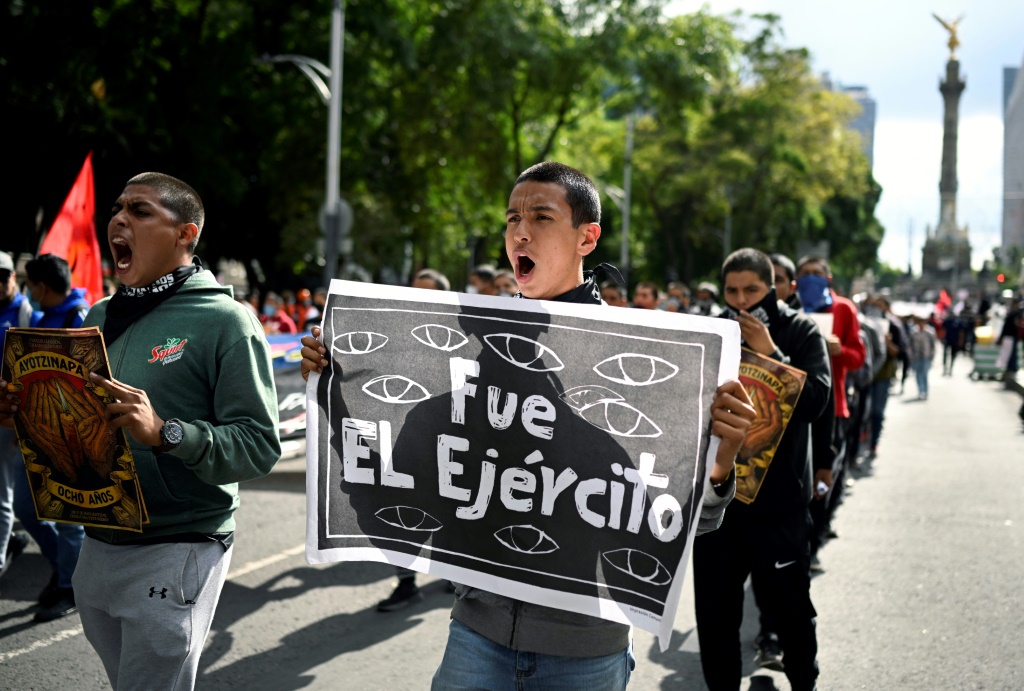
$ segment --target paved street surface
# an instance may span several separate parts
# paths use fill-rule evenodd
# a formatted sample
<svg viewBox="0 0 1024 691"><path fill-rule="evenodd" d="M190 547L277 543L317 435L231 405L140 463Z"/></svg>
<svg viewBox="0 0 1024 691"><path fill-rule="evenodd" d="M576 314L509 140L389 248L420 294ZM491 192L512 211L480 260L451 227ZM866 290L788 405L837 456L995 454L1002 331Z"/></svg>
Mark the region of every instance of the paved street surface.
<svg viewBox="0 0 1024 691"><path fill-rule="evenodd" d="M839 538L830 542L820 555L826 571L814 579L811 592L818 611L820 689L1024 689L1024 493L1020 470L1024 456L1024 432L1016 414L1022 399L996 383L967 380L968 362L962 362L956 378L942 378L934 367L930 401L893 397L878 458L859 472L837 519ZM422 578L426 601L396 613L377 614L374 603L389 593L393 572L387 565L365 563L309 566L304 563L304 475L302 461L284 461L270 477L244 486L232 568L202 661L198 689L426 689L444 646L451 598L440 581ZM104 672L82 633L77 615L38 626L31 621L34 600L50 573L34 546L15 563L0 585L0 689L108 689ZM629 689L704 689L694 628L692 586L688 577L670 648L662 654L651 634L635 633L636 668ZM747 662L743 689L788 689L784 674L757 670ZM757 615L748 596L743 639L747 660L752 660Z"/></svg>

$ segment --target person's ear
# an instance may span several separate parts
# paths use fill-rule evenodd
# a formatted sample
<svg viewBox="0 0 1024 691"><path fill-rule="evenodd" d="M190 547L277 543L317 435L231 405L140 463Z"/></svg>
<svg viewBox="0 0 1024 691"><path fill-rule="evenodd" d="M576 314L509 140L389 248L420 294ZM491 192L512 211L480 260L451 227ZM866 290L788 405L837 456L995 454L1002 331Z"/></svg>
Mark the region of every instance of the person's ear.
<svg viewBox="0 0 1024 691"><path fill-rule="evenodd" d="M597 242L601 235L601 226L595 222L581 225L580 229L582 233L577 251L580 256L587 256L596 249Z"/></svg>
<svg viewBox="0 0 1024 691"><path fill-rule="evenodd" d="M185 248L189 247L192 243L199 235L199 230L196 224L192 223L185 223L178 226L178 232L177 245Z"/></svg>

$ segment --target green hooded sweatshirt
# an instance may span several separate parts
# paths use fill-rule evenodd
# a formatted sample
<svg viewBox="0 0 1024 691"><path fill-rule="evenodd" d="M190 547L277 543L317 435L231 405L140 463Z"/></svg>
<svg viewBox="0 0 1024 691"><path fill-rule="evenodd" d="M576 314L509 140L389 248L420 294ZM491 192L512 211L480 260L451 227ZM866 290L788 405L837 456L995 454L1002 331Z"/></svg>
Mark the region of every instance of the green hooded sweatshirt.
<svg viewBox="0 0 1024 691"><path fill-rule="evenodd" d="M142 539L184 533L214 533L234 530L233 512L239 505L237 482L265 476L280 457L277 403L269 347L257 317L233 300L231 288L220 285L209 271L201 271L188 278L178 292L131 325L114 343L107 346L113 379L146 392L156 414L163 419L180 419L185 434L182 443L170 453L158 453L128 436L150 522L143 527ZM88 528L89 536L111 543L138 540L141 535L128 531ZM108 300L102 300L92 307L83 325L103 328Z"/></svg>

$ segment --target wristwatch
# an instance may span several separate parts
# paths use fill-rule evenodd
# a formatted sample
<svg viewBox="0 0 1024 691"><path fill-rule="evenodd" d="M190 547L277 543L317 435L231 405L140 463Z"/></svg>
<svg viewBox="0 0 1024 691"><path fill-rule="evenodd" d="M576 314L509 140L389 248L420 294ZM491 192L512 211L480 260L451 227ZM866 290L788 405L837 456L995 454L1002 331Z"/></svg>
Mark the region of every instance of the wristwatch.
<svg viewBox="0 0 1024 691"><path fill-rule="evenodd" d="M159 451L166 452L174 449L183 441L183 428L180 420L174 419L170 419L165 421L160 430L161 447L159 447Z"/></svg>

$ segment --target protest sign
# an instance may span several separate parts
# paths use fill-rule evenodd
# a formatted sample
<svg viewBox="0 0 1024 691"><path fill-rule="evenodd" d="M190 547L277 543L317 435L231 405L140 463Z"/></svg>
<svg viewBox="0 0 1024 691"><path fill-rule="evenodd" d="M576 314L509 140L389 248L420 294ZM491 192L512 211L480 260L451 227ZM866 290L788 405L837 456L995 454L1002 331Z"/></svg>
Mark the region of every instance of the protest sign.
<svg viewBox="0 0 1024 691"><path fill-rule="evenodd" d="M718 384L737 377L740 333L735 322L660 312L460 294L333 281L328 299L322 335L332 365L307 386L307 558L310 562L375 559L526 601L631 624L656 633L667 646L707 475L719 442L709 434L711 400Z"/></svg>
<svg viewBox="0 0 1024 691"><path fill-rule="evenodd" d="M824 313L820 312L806 313L805 311L804 315L810 318L817 324L822 335L827 338L829 336L833 334L833 327L834 317L831 312Z"/></svg>
<svg viewBox="0 0 1024 691"><path fill-rule="evenodd" d="M759 354L743 347L739 369L739 378L754 405L756 415L736 462L737 493L736 499L748 504L754 501L767 473L798 400L807 376L805 372Z"/></svg>
<svg viewBox="0 0 1024 691"><path fill-rule="evenodd" d="M139 532L148 520L129 444L123 428L112 430L105 419L105 405L115 400L112 394L92 383L89 378L91 371L109 379L110 371L105 347L98 328L50 329L12 328L7 329L3 355L2 378L9 383L8 391L18 397L18 411L14 417L15 429L23 458L38 519Z"/></svg>

